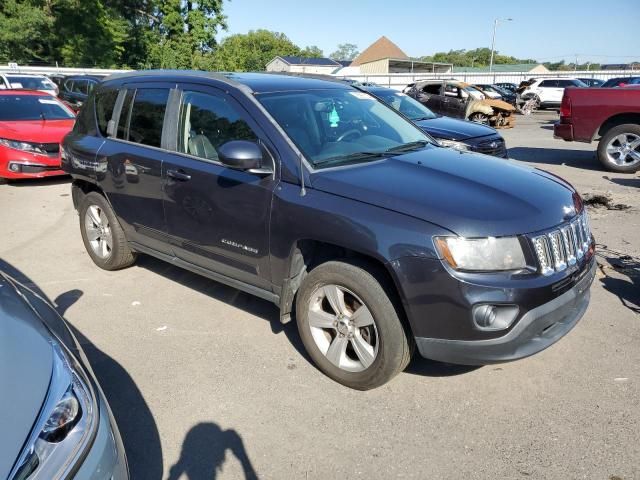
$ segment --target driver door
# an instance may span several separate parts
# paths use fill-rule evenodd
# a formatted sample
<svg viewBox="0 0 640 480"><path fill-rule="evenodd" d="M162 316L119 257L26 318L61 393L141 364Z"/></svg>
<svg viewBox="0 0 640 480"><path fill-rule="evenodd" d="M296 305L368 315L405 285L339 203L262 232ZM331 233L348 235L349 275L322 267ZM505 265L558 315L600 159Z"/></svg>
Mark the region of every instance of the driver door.
<svg viewBox="0 0 640 480"><path fill-rule="evenodd" d="M231 140L247 140L269 145L264 134L242 106L228 94L216 88L184 83L180 85L172 104L172 117L166 130L172 133L169 142L169 152L164 157L162 171L166 225L174 255L181 260L232 279L271 291L269 263L269 225L271 201L276 182L276 175L259 174L228 168L219 161L217 148ZM264 163L275 171L275 161L266 154Z"/></svg>

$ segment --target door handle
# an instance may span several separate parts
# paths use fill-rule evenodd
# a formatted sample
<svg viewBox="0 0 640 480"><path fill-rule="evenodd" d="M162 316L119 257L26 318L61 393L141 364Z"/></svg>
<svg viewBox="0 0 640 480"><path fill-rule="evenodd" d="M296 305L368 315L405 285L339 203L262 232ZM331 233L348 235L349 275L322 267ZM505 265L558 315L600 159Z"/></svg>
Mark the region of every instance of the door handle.
<svg viewBox="0 0 640 480"><path fill-rule="evenodd" d="M179 181L187 181L191 179L191 175L188 174L181 170L168 170L167 172L167 176Z"/></svg>

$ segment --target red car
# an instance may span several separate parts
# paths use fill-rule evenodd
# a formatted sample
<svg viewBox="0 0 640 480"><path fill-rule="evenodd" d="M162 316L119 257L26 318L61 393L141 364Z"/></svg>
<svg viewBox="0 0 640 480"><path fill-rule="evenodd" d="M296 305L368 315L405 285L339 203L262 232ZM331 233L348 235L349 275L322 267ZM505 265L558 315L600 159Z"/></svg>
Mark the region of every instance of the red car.
<svg viewBox="0 0 640 480"><path fill-rule="evenodd" d="M27 178L36 178L66 174L60 168L60 143L65 135L73 128L75 117L73 112L56 98L43 92L22 90L0 90L0 178L10 179Z"/></svg>

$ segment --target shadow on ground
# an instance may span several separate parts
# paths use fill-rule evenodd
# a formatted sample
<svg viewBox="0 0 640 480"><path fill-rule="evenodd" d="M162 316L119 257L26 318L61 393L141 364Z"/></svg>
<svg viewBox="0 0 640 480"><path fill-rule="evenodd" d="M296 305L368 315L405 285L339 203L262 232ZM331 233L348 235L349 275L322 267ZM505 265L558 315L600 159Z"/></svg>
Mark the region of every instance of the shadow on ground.
<svg viewBox="0 0 640 480"><path fill-rule="evenodd" d="M604 288L618 297L623 306L636 313L640 313L640 258L629 255L610 249L605 245L598 245L596 249L598 257L600 268L604 275L600 280Z"/></svg>
<svg viewBox="0 0 640 480"><path fill-rule="evenodd" d="M596 171L603 171L603 168L596 158L594 152L590 151L561 149L525 147L513 147L509 149L509 157L513 159L540 164L557 165L566 165L572 167Z"/></svg>
<svg viewBox="0 0 640 480"><path fill-rule="evenodd" d="M214 423L208 422L198 424L189 430L182 445L181 455L177 463L172 466L170 470L168 480L178 480L184 474L188 480L215 480L219 471L221 471L226 460L227 450L232 453L240 463L246 480L253 480L258 478L253 466L245 449L241 436L233 429L224 430Z"/></svg>
<svg viewBox="0 0 640 480"><path fill-rule="evenodd" d="M11 187L24 187L47 186L55 185L70 184L72 180L70 176L65 175L63 176L58 176L41 178L29 179L22 179L10 180L4 179L0 184L3 183Z"/></svg>
<svg viewBox="0 0 640 480"><path fill-rule="evenodd" d="M135 382L122 365L97 347L81 332L67 321L66 325L75 337L89 361L89 366L102 389L109 404L122 438L132 479L160 480L163 475L163 462L161 442L155 420L141 392ZM52 302L33 281L19 270L0 258L0 269L33 291L52 305L61 316L82 297L83 291L75 289L62 293ZM59 338L69 338L67 330L60 326L59 320L49 319L54 324L48 325L54 330L64 335ZM72 340L64 342L73 344Z"/></svg>
<svg viewBox="0 0 640 480"><path fill-rule="evenodd" d="M609 178L607 177L608 180L615 184L627 187L633 187L640 188L640 178Z"/></svg>

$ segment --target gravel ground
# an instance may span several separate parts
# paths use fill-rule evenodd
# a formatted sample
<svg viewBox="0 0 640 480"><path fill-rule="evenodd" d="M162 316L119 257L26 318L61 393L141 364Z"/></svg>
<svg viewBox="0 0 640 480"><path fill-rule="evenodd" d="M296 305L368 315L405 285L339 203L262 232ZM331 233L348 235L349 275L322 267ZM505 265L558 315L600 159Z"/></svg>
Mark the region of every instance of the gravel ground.
<svg viewBox="0 0 640 480"><path fill-rule="evenodd" d="M274 305L144 256L134 267L118 272L104 272L95 267L85 252L78 229L78 218L72 207L68 179L0 185L0 266L35 282L65 313L85 348L112 407L124 440L133 479L234 479L255 474L262 479L389 478L433 478L640 479L640 225L639 176L603 172L594 156L595 145L567 143L551 138L556 113L544 112L518 119L516 128L504 132L513 159L545 168L571 181L582 194L606 194L612 205L629 205L625 210L591 207L592 226L598 242L601 268L592 288L592 303L580 324L557 345L531 358L508 364L476 368L447 365L416 358L407 370L388 385L370 392L351 391L329 380L308 362L293 325L281 326Z"/></svg>

